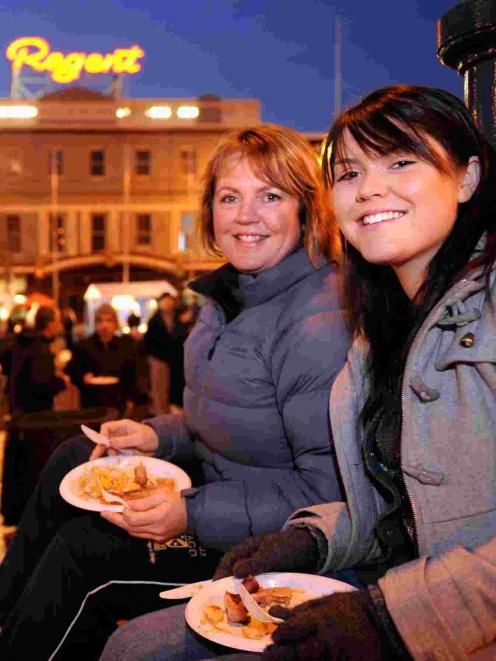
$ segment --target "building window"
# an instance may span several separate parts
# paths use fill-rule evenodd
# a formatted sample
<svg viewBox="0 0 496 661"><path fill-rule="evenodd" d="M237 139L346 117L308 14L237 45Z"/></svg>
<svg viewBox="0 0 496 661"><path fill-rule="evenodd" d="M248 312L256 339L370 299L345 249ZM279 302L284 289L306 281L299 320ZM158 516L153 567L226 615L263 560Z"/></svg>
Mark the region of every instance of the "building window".
<svg viewBox="0 0 496 661"><path fill-rule="evenodd" d="M196 219L196 212L183 212L181 215L181 220L179 237L178 248L180 251L184 251L194 248L194 234Z"/></svg>
<svg viewBox="0 0 496 661"><path fill-rule="evenodd" d="M151 214L147 213L142 213L136 215L136 241L137 245L144 246L150 246L152 242L152 218Z"/></svg>
<svg viewBox="0 0 496 661"><path fill-rule="evenodd" d="M189 147L182 149L180 153L181 166L181 170L182 174L187 175L192 175L196 174L197 168L197 158L196 149Z"/></svg>
<svg viewBox="0 0 496 661"><path fill-rule="evenodd" d="M105 176L105 154L104 150L90 150L90 174L93 176Z"/></svg>
<svg viewBox="0 0 496 661"><path fill-rule="evenodd" d="M136 175L150 175L151 171L151 152L148 150L137 150L135 153L135 171Z"/></svg>
<svg viewBox="0 0 496 661"><path fill-rule="evenodd" d="M21 223L19 215L7 215L6 219L7 221L7 245L8 251L13 253L17 253L21 252Z"/></svg>
<svg viewBox="0 0 496 661"><path fill-rule="evenodd" d="M59 176L64 174L64 152L59 149L55 149L50 152L49 157L49 170L50 174L56 174Z"/></svg>
<svg viewBox="0 0 496 661"><path fill-rule="evenodd" d="M106 214L92 214L91 220L92 222L92 227L91 242L92 252L96 252L105 250L106 242Z"/></svg>
<svg viewBox="0 0 496 661"><path fill-rule="evenodd" d="M65 252L66 248L66 234L65 236L66 227L65 216L62 214L50 214L49 217L50 245L50 252L56 252L58 253Z"/></svg>

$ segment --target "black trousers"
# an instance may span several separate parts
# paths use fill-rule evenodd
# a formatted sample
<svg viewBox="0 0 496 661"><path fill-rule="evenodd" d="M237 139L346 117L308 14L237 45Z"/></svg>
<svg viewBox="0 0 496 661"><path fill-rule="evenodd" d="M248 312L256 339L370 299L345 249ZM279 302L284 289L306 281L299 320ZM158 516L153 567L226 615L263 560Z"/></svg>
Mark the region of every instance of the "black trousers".
<svg viewBox="0 0 496 661"><path fill-rule="evenodd" d="M195 539L188 535L183 535L156 554L155 564L151 562L146 542L129 536L126 532L102 519L99 515L74 508L63 501L58 492L61 479L70 469L88 459L93 444L83 437L75 437L60 446L50 458L24 512L0 570L0 616L2 620L2 633L0 637L0 658L4 661L18 661L29 658L41 661L55 660L88 661L98 658L108 636L114 630L119 619L127 619L171 604L160 599L157 594L167 586L211 578L222 553L201 548Z"/></svg>

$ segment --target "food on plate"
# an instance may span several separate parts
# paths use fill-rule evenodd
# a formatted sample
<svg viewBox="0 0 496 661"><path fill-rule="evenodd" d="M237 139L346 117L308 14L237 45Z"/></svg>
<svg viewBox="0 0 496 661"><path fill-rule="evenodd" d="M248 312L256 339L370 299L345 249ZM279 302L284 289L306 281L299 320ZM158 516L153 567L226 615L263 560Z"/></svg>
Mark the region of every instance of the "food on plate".
<svg viewBox="0 0 496 661"><path fill-rule="evenodd" d="M247 576L247 577L243 579L242 583L246 589L250 594L252 594L260 590L260 586L258 582L254 576Z"/></svg>
<svg viewBox="0 0 496 661"><path fill-rule="evenodd" d="M143 463L139 463L134 470L134 477L137 484L141 487L145 487L147 483L148 479L147 473Z"/></svg>
<svg viewBox="0 0 496 661"><path fill-rule="evenodd" d="M287 587L276 587L264 589L262 588L252 594L256 602L263 608L269 609L272 605L278 605L289 606L295 591L291 588Z"/></svg>
<svg viewBox="0 0 496 661"><path fill-rule="evenodd" d="M247 623L250 619L248 612L241 600L241 598L238 594L234 594L226 591L224 594L224 606L228 623L233 624Z"/></svg>
<svg viewBox="0 0 496 661"><path fill-rule="evenodd" d="M224 610L220 607L215 605L207 605L205 611L205 615L208 620L214 624L218 623L223 622L225 618L225 614Z"/></svg>
<svg viewBox="0 0 496 661"><path fill-rule="evenodd" d="M258 640L270 635L274 632L277 627L277 625L273 623L262 622L252 619L247 625L242 627L242 632L243 636L250 639L254 639Z"/></svg>
<svg viewBox="0 0 496 661"><path fill-rule="evenodd" d="M216 629L223 632L258 640L270 636L277 627L274 623L261 622L251 617L243 604L239 595L226 591L223 596L222 606L215 604L208 604L204 610L204 624L212 625ZM304 590L288 587L280 587L262 588L254 576L245 577L242 582L245 587L264 610L270 613L272 608L284 606L291 608L313 597Z"/></svg>
<svg viewBox="0 0 496 661"><path fill-rule="evenodd" d="M82 498L99 501L103 503L107 502L102 498L100 485L107 491L128 499L139 498L149 495L158 488L174 491L175 485L174 479L150 475L142 462L134 466L121 466L117 464L88 466L80 478L77 487L78 495Z"/></svg>

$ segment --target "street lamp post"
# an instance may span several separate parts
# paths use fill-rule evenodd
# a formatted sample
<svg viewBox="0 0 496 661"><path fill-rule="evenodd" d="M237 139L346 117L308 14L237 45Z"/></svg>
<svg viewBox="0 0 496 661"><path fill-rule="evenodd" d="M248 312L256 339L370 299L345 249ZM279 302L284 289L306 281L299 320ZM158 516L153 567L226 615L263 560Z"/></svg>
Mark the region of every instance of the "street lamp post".
<svg viewBox="0 0 496 661"><path fill-rule="evenodd" d="M124 283L128 283L130 279L130 266L129 262L130 242L129 205L130 201L131 173L130 152L129 144L125 141L123 148L124 152L123 157L123 204L124 208L123 213L123 223L121 243L121 249L123 257L122 266L122 279Z"/></svg>
<svg viewBox="0 0 496 661"><path fill-rule="evenodd" d="M58 215L59 185L58 166L57 151L52 149L50 155L50 181L51 197L49 219L49 229L51 245L52 269L52 296L57 307L59 305L60 291L60 287L59 272L57 266L58 234L57 235L58 225Z"/></svg>
<svg viewBox="0 0 496 661"><path fill-rule="evenodd" d="M463 76L465 101L479 127L492 145L496 147L496 4L493 0L467 0L455 6L439 19L437 26L438 57L445 66L455 69Z"/></svg>

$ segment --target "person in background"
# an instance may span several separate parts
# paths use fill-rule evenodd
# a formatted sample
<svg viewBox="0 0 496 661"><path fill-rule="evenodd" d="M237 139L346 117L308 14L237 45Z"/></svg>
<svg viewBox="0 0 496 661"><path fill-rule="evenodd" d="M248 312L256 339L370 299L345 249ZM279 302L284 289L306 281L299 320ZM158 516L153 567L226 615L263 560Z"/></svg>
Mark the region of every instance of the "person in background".
<svg viewBox="0 0 496 661"><path fill-rule="evenodd" d="M75 345L72 358L66 369L73 382L80 390L81 408L102 407L116 408L121 414L131 407L136 397L137 384L136 367L136 349L134 341L129 336L118 336L118 315L111 305L103 304L95 311L95 333L90 337L84 339Z"/></svg>
<svg viewBox="0 0 496 661"><path fill-rule="evenodd" d="M55 367L54 356L51 350L51 344L61 330L60 314L54 307L42 306L35 313L33 329L29 329L17 335L10 350L10 360L5 359L9 381L8 391L9 395L9 406L11 413L48 411L53 409L54 396L65 389L69 381L69 377L61 372L57 373Z"/></svg>
<svg viewBox="0 0 496 661"><path fill-rule="evenodd" d="M227 553L213 577L244 576L274 571L325 572L353 567L368 586L312 600L289 611L262 655L262 661L402 660L433 661L491 660L496 658L496 245L496 154L475 126L468 110L458 98L442 90L407 85L380 89L338 118L326 139L322 166L344 241L347 294L356 336L345 367L331 387L330 410L333 437L347 501L301 509L292 515L281 533L250 538ZM215 650L185 629L183 607L139 618L111 636L100 661L194 661L214 656L233 661L247 656Z"/></svg>
<svg viewBox="0 0 496 661"><path fill-rule="evenodd" d="M186 305L178 305L176 309L176 314L175 337L176 343L172 365L170 385L170 401L171 411L178 411L182 409L183 405L183 394L185 385L184 366L184 344L194 325L193 311L191 307Z"/></svg>
<svg viewBox="0 0 496 661"><path fill-rule="evenodd" d="M140 342L142 339L142 334L140 330L141 319L138 315L131 311L127 318L127 324L129 328L129 334L135 341Z"/></svg>
<svg viewBox="0 0 496 661"><path fill-rule="evenodd" d="M150 377L152 407L154 415L160 415L169 413L171 400L171 384L177 380L176 372L181 366L178 362L178 352L182 341L179 335L182 327L178 326L176 314L176 297L164 292L157 300L157 310L148 322L147 330L144 336L144 347L148 357Z"/></svg>
<svg viewBox="0 0 496 661"><path fill-rule="evenodd" d="M144 346L143 335L140 329L141 319L136 313L132 312L127 316L127 324L129 328L129 336L134 342L136 357L136 391L135 405L133 411L133 419L140 420L150 415L150 376L148 359Z"/></svg>
<svg viewBox="0 0 496 661"><path fill-rule="evenodd" d="M77 317L75 311L69 306L63 307L62 316L62 320L65 342L65 348L71 351L73 351L75 345L73 333L74 326L77 324Z"/></svg>
<svg viewBox="0 0 496 661"><path fill-rule="evenodd" d="M328 400L331 383L343 364L349 345L346 316L340 298L337 237L315 154L305 139L290 128L264 125L226 135L210 158L203 183L199 223L203 246L225 256L226 264L189 284L191 289L206 298L196 323L185 344L185 391L183 412L148 419L144 425L128 419L102 425L101 431L109 438L113 452L126 449L194 467L200 475L192 488L173 495L161 492L136 500L122 512L83 513L63 502L57 490L62 477L75 465L104 454L105 448L80 438L68 441L54 453L26 510L0 570L0 611L6 613L0 647L15 658L25 658L29 646L36 645L38 660L84 658L88 661L99 654L116 621L164 607L158 593L166 586L210 577L224 551L249 535L277 531L295 508L342 498L329 435Z"/></svg>

